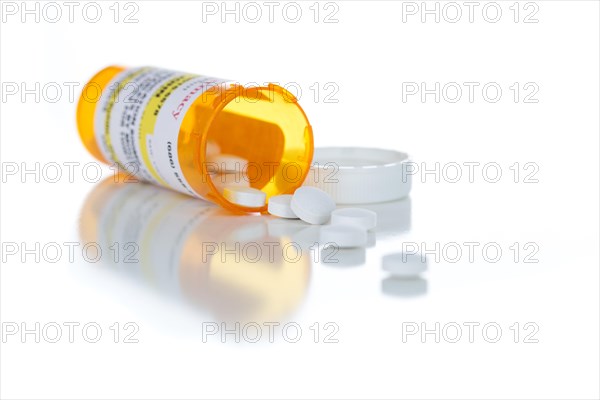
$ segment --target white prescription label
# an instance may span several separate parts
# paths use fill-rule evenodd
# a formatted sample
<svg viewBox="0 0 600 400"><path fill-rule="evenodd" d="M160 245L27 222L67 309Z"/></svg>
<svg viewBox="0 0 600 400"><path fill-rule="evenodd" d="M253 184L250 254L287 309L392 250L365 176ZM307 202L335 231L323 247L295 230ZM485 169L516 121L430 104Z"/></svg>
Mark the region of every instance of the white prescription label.
<svg viewBox="0 0 600 400"><path fill-rule="evenodd" d="M194 191L183 175L179 162L177 147L179 133L182 121L186 113L195 100L210 88L228 82L227 80L149 67L126 70L117 75L109 84L101 96L95 111L94 124L96 139L102 153L106 159L115 163L138 178L198 197L203 197Z"/></svg>

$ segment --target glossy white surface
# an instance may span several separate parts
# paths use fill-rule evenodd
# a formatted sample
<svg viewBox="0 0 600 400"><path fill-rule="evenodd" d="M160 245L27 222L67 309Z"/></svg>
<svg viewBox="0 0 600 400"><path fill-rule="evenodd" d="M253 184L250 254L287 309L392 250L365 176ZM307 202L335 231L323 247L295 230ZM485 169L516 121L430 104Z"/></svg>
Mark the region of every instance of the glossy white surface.
<svg viewBox="0 0 600 400"><path fill-rule="evenodd" d="M518 24L513 21L512 2L501 2L502 21L490 24L481 18L482 2L470 24L465 6L461 22L420 23L420 13L403 18L403 2L338 2L337 23L313 23L312 2L300 3L304 18L295 24L282 21L280 4L270 24L266 7L261 22L221 22L219 13L202 22L203 3L146 1L137 3L139 24L113 23L112 2L101 2L104 18L95 25L81 20L81 4L71 25L63 8L63 22L20 23L19 13L0 25L0 77L7 94L6 81L28 86L58 82L63 95L56 103L19 93L2 100L0 114L0 153L4 177L0 193L2 258L0 273L0 318L5 329L38 323L47 330L37 344L34 336L3 333L0 352L0 397L7 398L420 398L599 398L599 391L599 92L599 6L597 2L536 1L538 23L521 22L534 10L521 4ZM374 146L406 151L418 167L410 199L366 206L379 216L374 247L325 252L317 245L319 227L265 216L233 216L213 206L143 184L113 184L112 169L102 167L103 182L83 178L83 165L94 161L79 142L75 125L75 106L64 83L84 83L95 71L113 62L129 66L152 65L251 82L293 82L302 88L301 103L313 127L317 146ZM412 279L397 279L381 269L382 256L395 252L427 253L428 272ZM460 83L464 95L458 103L415 95L402 102L403 83ZM238 320L248 329L238 344L230 333L224 341L209 333L223 321ZM494 81L504 90L500 102L482 101L481 87ZM84 341L80 331L85 323L97 323L103 334L97 344ZM302 329L302 338L293 344L283 338L281 326L293 322ZM23 166L54 178L53 162L63 174L57 182L22 173ZM82 246L93 241L103 250L101 260L93 262L95 246L84 257ZM263 340L251 344L253 321L263 327ZM264 321L280 322L271 344ZM473 103L463 82L479 82ZM61 340L51 344L54 322L63 327ZM64 324L79 323L72 344ZM431 332L421 339L422 328L433 330L439 324L439 344ZM536 103L523 103L534 92L528 81L537 84ZM320 5L319 22L335 10ZM244 255L238 263L232 260L236 244ZM136 343L123 343L137 325ZM439 177L421 172L434 169L439 162ZM120 5L120 21L132 11ZM503 175L491 184L497 164ZM74 162L72 180L64 163ZM453 184L457 164L463 177ZM470 179L468 163L478 163ZM503 334L492 344L497 326ZM521 89L515 104L514 82ZM463 336L454 344L458 327Z"/></svg>
<svg viewBox="0 0 600 400"><path fill-rule="evenodd" d="M334 247L343 249L346 248L363 247L367 245L367 231L361 228L353 226L331 225L321 226L320 233L320 242L324 247L329 245Z"/></svg>

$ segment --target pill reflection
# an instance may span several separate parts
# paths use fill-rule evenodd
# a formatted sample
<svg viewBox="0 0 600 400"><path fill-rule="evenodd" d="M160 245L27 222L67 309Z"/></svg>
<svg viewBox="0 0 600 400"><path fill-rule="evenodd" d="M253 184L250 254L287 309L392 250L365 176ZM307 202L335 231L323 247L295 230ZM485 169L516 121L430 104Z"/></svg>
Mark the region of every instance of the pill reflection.
<svg viewBox="0 0 600 400"><path fill-rule="evenodd" d="M223 320L254 321L278 320L293 312L305 296L309 282L311 265L309 253L294 245L291 238L284 234L276 235L261 217L256 215L239 216L230 214L216 206L181 194L144 184L115 183L111 178L100 183L87 198L81 210L80 237L84 243L97 243L103 250L117 244L126 253L117 260L104 260L104 264L147 285L151 285L163 293L175 296L213 314L215 318Z"/></svg>
<svg viewBox="0 0 600 400"><path fill-rule="evenodd" d="M382 292L387 295L406 298L421 296L427 294L428 285L427 280L420 277L404 278L400 277L390 276L382 281L381 286Z"/></svg>
<svg viewBox="0 0 600 400"><path fill-rule="evenodd" d="M343 267L351 267L360 266L364 264L366 260L366 251L364 247L346 248L340 248L334 245L330 246L325 246L321 252L321 263L328 266L345 268Z"/></svg>

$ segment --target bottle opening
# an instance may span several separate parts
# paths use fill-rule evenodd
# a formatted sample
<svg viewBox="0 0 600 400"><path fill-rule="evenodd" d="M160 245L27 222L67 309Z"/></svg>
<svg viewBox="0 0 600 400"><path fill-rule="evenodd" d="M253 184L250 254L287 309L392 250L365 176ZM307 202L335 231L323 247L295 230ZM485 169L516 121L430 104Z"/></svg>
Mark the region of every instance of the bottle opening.
<svg viewBox="0 0 600 400"><path fill-rule="evenodd" d="M302 184L309 170L312 157L312 130L304 113L294 96L280 86L270 85L265 87L247 88L231 84L200 97L186 115L182 125L192 134L184 134L179 137L198 137L200 144L195 163L203 188L197 188L203 196L233 211L251 212L264 211L266 206L250 207L230 202L223 194L225 187L247 187L263 191L267 198L274 195L291 193ZM189 182L198 181L190 176Z"/></svg>

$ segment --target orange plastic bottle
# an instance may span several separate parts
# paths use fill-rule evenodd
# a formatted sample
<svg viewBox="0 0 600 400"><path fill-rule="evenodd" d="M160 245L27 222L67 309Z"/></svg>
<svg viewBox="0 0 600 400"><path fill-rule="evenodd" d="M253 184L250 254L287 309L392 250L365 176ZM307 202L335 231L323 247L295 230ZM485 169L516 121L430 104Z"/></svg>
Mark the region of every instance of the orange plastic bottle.
<svg viewBox="0 0 600 400"><path fill-rule="evenodd" d="M244 87L231 81L149 67L127 69L113 65L97 73L84 87L78 102L77 123L80 136L87 150L100 161L116 164L143 180L211 201L237 212L263 212L267 207L248 207L230 202L223 195L223 187L229 185L246 185L263 191L268 196L291 193L302 184L309 170L313 154L313 140L312 129L304 112L293 95L282 87L272 84L260 87ZM220 171L219 157L244 160L240 171Z"/></svg>

